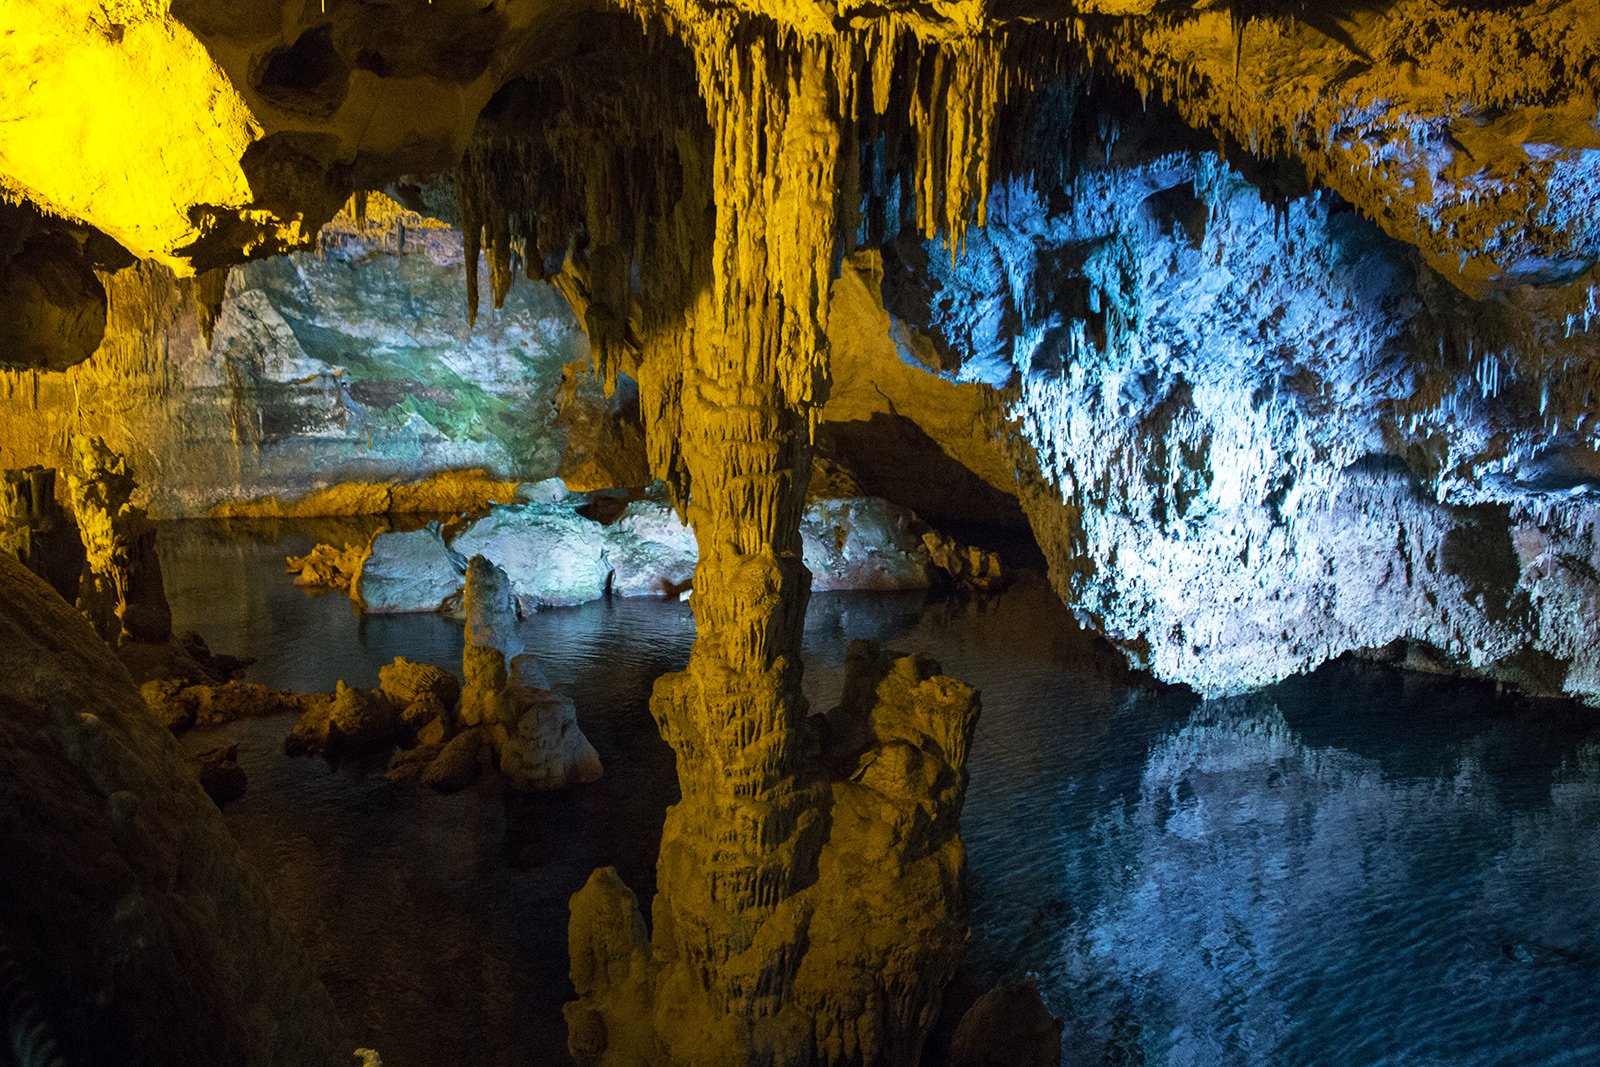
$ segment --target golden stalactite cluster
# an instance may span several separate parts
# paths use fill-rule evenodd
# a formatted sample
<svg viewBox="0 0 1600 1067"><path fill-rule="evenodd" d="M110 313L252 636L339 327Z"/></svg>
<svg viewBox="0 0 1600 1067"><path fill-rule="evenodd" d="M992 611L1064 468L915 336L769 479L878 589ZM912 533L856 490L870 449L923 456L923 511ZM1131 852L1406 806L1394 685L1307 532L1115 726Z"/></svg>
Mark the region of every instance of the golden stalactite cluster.
<svg viewBox="0 0 1600 1067"><path fill-rule="evenodd" d="M680 451L681 369L708 337L696 306L705 292L714 306L723 367L706 371L747 381L778 374L783 405L811 418L825 396L828 293L839 263L864 237L872 242L909 225L930 238L942 234L955 255L970 225L984 225L996 161L997 117L1005 103L1059 69L1069 42L1050 25L956 35L908 17L889 16L818 36L734 8L695 12L650 6L636 11L646 42L645 61L597 84L591 71L556 69L532 91L540 104L488 119L466 153L457 182L467 255L467 299L474 314L480 299L477 262L487 252L490 283L498 306L520 266L530 278L561 265L554 280L584 321L599 371L610 384L621 368L641 379L653 468L683 499L688 488Z"/></svg>

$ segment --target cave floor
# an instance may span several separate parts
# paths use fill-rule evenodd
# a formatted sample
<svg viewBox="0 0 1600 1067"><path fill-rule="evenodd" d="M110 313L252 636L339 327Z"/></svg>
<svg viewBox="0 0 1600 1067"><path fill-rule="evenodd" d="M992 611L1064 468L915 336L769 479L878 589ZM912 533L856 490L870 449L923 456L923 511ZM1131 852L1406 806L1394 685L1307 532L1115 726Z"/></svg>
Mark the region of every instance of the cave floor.
<svg viewBox="0 0 1600 1067"><path fill-rule="evenodd" d="M971 860L974 937L948 1001L956 1012L1003 973L1033 972L1065 1028L1064 1062L1600 1063L1600 767L1600 718L1582 708L1497 695L1492 687L1344 661L1245 698L1207 703L1129 673L1038 584L1025 583L985 605L959 605L903 594L818 594L806 628L807 691L816 710L832 705L847 643L861 636L933 656L984 695L962 825ZM281 755L290 719L254 720L186 735L191 751L238 742L250 790L226 809L229 826L316 957L354 1038L395 1067L564 1063L567 899L597 866L612 865L648 900L664 808L677 798L672 760L646 709L654 678L685 663L694 632L688 605L657 600L619 600L539 613L521 624L557 689L569 694L607 769L601 782L560 793L522 797L488 782L450 797L355 769ZM282 558L359 527L295 522L248 527L166 523L158 542L178 630L198 629L217 650L258 657L247 679L304 691L377 683L377 668L398 654L454 668L460 661L461 628L435 615L360 619L341 594L307 595L283 573Z"/></svg>

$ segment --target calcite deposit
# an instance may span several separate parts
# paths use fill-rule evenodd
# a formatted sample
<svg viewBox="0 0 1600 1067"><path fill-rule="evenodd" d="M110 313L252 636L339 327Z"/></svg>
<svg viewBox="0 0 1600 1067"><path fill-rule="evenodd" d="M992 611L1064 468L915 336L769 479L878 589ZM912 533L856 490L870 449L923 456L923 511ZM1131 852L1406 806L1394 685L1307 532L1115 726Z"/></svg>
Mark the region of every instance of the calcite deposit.
<svg viewBox="0 0 1600 1067"><path fill-rule="evenodd" d="M150 644L164 643L172 636L171 615L161 580L160 565L154 546L155 531L143 509L131 503L135 483L124 458L111 451L100 438L84 436L73 440L73 463L67 475L74 518L87 555L76 603L101 635L114 644L127 640Z"/></svg>
<svg viewBox="0 0 1600 1067"><path fill-rule="evenodd" d="M514 787L531 790L553 789L593 781L603 773L599 757L578 726L575 706L569 698L551 691L534 654L525 650L516 628L517 615L509 578L503 570L476 554L468 564L464 600L466 635L463 657L463 682L459 720L463 726L478 728L485 746L492 746L498 770Z"/></svg>
<svg viewBox="0 0 1600 1067"><path fill-rule="evenodd" d="M461 701L343 688L308 708L306 745L404 746L392 773L460 786L488 764L530 787L592 778L599 761L516 637L516 612L616 595L692 593L698 638L686 669L659 679L650 708L676 759L682 799L668 812L650 922L615 873L599 872L573 901L571 1048L584 1063L915 1063L964 936L959 810L976 696L920 659L858 650L842 708L813 717L801 689L800 640L813 588L917 586L936 571L979 593L1007 580L997 552L903 517L1032 537L1063 600L1142 669L1210 696L1250 689L1354 651L1600 703L1600 350L1600 15L1591 0L1332 2L821 3L803 0L433 3L17 0L0 21L0 436L7 468L72 467L72 500L89 558L78 600L109 641L168 639L142 515L474 512L472 521L380 534L368 550L315 553L300 569L349 587L370 611L461 609L469 622ZM5 544L27 556L51 520L42 488L13 479L4 494ZM598 510L517 487L560 475Z"/></svg>

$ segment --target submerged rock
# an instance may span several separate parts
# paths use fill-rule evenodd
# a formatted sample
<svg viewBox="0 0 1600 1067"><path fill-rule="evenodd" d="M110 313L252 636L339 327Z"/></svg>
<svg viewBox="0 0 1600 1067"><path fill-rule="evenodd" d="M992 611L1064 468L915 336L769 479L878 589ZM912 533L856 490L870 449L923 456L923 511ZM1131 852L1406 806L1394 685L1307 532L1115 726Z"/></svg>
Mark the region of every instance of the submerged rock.
<svg viewBox="0 0 1600 1067"><path fill-rule="evenodd" d="M193 704L195 725L213 726L248 718L266 717L299 712L302 706L300 698L296 694L254 683L230 681L220 685L199 685L186 687L178 691L175 700Z"/></svg>
<svg viewBox="0 0 1600 1067"><path fill-rule="evenodd" d="M234 680L219 684L188 684L182 679L158 679L144 683L140 691L153 716L169 729L180 730L193 726L210 727L245 719L303 712L305 700L296 694L258 684Z"/></svg>
<svg viewBox="0 0 1600 1067"><path fill-rule="evenodd" d="M953 1035L948 1060L949 1067L1060 1067L1063 1023L1049 1013L1033 977L1002 979L993 989L977 999L963 1016Z"/></svg>

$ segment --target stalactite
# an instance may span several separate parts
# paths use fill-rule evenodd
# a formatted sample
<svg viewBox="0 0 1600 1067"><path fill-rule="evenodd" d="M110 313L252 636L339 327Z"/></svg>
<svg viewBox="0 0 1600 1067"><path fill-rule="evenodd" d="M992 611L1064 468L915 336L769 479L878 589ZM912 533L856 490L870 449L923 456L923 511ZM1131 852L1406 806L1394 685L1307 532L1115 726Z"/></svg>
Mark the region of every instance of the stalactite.
<svg viewBox="0 0 1600 1067"><path fill-rule="evenodd" d="M230 268L222 267L198 273L192 283L197 319L201 333L207 348L211 346L216 323L225 297ZM364 221L364 200L362 211Z"/></svg>
<svg viewBox="0 0 1600 1067"><path fill-rule="evenodd" d="M651 460L694 528L700 551L693 602L699 636L687 669L658 682L651 709L678 758L682 800L667 815L658 883L653 973L663 999L584 976L574 947L573 1051L584 1061L621 1062L631 1053L672 1063L912 1061L960 940L959 847L951 820L934 846L892 861L919 872L895 887L834 886L832 894L867 894L860 916L923 931L894 965L854 947L836 960L826 989L801 974L801 960L828 958L837 945L805 946L803 924L815 939L851 938L808 890L819 855L847 868L865 842L829 831L828 807L856 796L804 756L814 747L800 684L800 643L809 584L798 541L817 412L827 398L829 293L840 261L863 234L892 232L909 223L961 250L968 225L984 223L995 157L995 115L1011 88L1034 77L1048 49L985 35L930 37L890 20L816 37L724 8L685 20L660 9L641 14L656 71L615 86L560 75L520 91L545 107L521 107L509 93L468 151L458 181L467 252L469 306L478 302L477 261L487 249L498 298L513 248L529 258L557 253L565 265L556 283L586 323L601 374L624 362L638 380ZM633 934L582 917L623 908L595 900L574 903L573 942L603 956L638 950ZM699 91L629 96L632 87L686 74ZM857 999L884 982L895 988L887 1014ZM702 101L699 115L674 107L685 96ZM922 848L891 832L892 850ZM959 788L936 802L958 810ZM616 886L599 878L593 892L614 895ZM958 756L949 771L964 782Z"/></svg>

